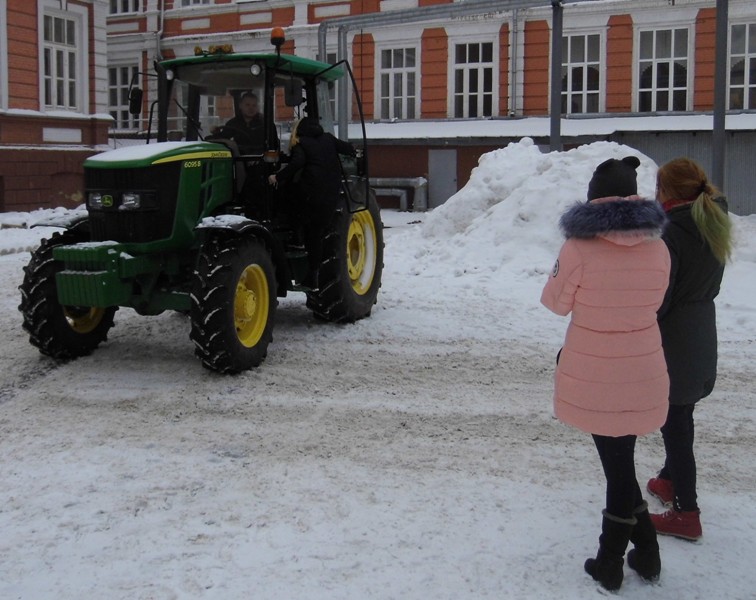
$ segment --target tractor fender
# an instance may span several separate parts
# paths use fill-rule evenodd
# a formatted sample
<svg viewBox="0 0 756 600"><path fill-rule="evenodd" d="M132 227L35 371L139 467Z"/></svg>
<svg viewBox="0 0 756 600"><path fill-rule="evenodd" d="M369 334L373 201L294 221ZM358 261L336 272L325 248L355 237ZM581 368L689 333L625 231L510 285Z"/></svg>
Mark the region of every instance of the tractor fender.
<svg viewBox="0 0 756 600"><path fill-rule="evenodd" d="M239 215L220 215L203 218L195 229L201 232L222 232L240 237L254 236L263 240L270 251L277 274L278 286L278 296L286 296L286 282L291 280L291 276L282 245L272 234L268 228L258 221Z"/></svg>
<svg viewBox="0 0 756 600"><path fill-rule="evenodd" d="M68 211L62 214L57 214L41 220L31 225L32 228L37 227L57 227L68 230L80 232L88 231L89 223L89 216L87 210L76 210L74 211Z"/></svg>

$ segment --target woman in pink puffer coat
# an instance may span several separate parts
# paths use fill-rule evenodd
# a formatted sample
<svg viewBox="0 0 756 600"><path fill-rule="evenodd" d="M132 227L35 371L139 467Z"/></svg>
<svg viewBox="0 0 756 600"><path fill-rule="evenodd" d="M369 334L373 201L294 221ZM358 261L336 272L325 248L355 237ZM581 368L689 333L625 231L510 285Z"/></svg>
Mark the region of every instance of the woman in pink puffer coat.
<svg viewBox="0 0 756 600"><path fill-rule="evenodd" d="M585 570L607 589L619 589L623 578L623 556L630 540L636 548L628 554L628 564L646 580L657 580L661 567L656 536L635 475L634 452L636 437L658 430L667 418L669 383L656 313L663 300L669 279L670 257L661 236L666 217L658 203L637 198L636 169L641 163L635 156L620 160L611 159L598 166L589 186L588 203L575 205L563 215L559 223L567 239L542 294L541 302L558 315L572 315L557 365L554 398L555 414L561 421L592 434L607 481L607 496L597 558L586 561Z"/></svg>

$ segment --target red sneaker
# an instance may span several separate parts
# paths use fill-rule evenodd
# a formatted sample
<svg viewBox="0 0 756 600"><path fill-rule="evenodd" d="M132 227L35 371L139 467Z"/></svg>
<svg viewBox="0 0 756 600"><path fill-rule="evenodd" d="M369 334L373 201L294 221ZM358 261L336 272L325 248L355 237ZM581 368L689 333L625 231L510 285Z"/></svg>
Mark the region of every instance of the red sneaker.
<svg viewBox="0 0 756 600"><path fill-rule="evenodd" d="M662 514L651 514L650 516L658 534L668 535L691 541L698 541L702 536L702 529L700 521L700 511L683 511L669 510Z"/></svg>
<svg viewBox="0 0 756 600"><path fill-rule="evenodd" d="M656 477L649 480L647 484L647 489L650 494L658 499L667 507L671 507L674 499L674 488L671 480Z"/></svg>

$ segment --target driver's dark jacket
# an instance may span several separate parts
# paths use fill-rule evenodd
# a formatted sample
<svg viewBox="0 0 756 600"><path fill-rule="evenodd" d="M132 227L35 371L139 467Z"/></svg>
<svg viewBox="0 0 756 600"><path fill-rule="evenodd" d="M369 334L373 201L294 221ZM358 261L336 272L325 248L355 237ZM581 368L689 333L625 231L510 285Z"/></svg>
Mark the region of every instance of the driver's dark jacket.
<svg viewBox="0 0 756 600"><path fill-rule="evenodd" d="M220 130L217 135L222 138L234 140L237 144L241 154L261 154L266 150L265 141L265 126L263 117L259 113L248 122L250 123L245 122L244 118L240 116L236 116L229 120ZM272 137L270 147L274 149L278 147L278 140L274 128L272 128Z"/></svg>

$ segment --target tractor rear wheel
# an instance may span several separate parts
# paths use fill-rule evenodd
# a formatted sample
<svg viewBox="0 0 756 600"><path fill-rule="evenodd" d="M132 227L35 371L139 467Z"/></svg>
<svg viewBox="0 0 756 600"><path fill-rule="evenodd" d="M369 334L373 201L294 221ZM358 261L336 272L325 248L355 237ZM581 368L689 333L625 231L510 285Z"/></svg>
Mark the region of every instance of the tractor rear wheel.
<svg viewBox="0 0 756 600"><path fill-rule="evenodd" d="M58 301L55 275L63 269L63 263L52 258L55 247L73 244L87 240L79 234L68 231L63 233L54 233L51 239L42 240L41 245L33 253L28 265L24 267L25 276L19 289L22 297L19 309L23 315L23 327L30 335L30 342L46 355L58 359L69 359L91 354L98 345L107 339L107 334L114 323L115 307L62 306Z"/></svg>
<svg viewBox="0 0 756 600"><path fill-rule="evenodd" d="M271 257L265 245L260 240L236 238L226 240L214 239L205 244L200 254L192 292L191 323L191 338L195 345L195 352L206 368L223 373L233 374L259 366L267 354L267 348L272 339L275 311L277 306L275 273Z"/></svg>
<svg viewBox="0 0 756 600"><path fill-rule="evenodd" d="M318 318L333 322L352 322L370 315L380 287L383 267L383 226L378 205L374 195L371 190L367 209L351 213L344 209L337 211L331 226L325 237L323 253L324 259L319 271L319 290L308 292L307 305Z"/></svg>

